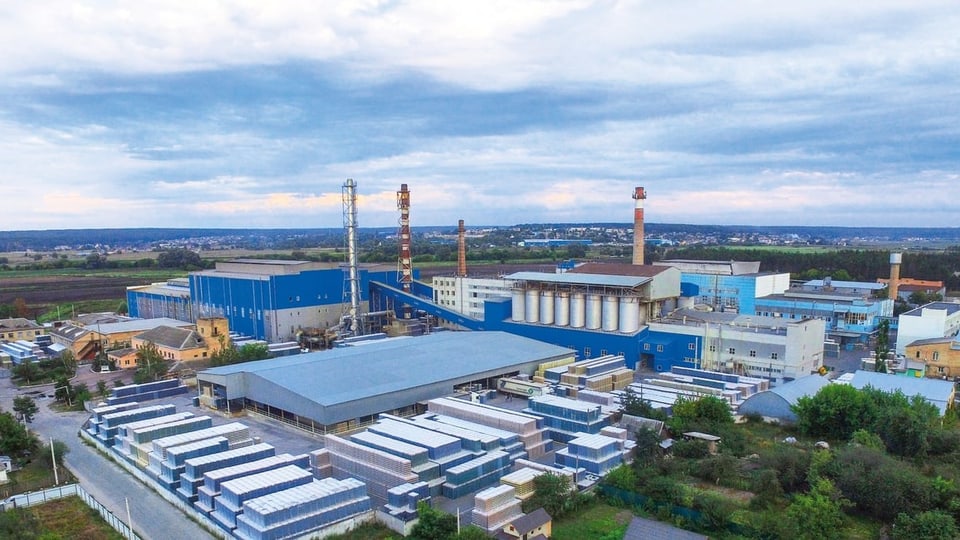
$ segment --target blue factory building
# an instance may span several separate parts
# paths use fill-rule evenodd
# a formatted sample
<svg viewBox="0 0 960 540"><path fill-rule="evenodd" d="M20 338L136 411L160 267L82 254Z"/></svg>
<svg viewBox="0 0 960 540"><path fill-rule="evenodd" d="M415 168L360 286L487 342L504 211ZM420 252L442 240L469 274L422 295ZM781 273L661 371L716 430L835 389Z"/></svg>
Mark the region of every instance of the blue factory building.
<svg viewBox="0 0 960 540"><path fill-rule="evenodd" d="M232 332L273 343L293 340L301 328L327 328L337 325L348 307L347 272L345 267L333 264L302 261L249 259L239 259L217 263L216 269L193 272L188 276L188 292L180 285L165 284L130 288L126 294L131 316L151 318L163 313L175 313L178 319L193 322L199 317L226 317ZM396 268L390 265L364 265L359 268L362 313L367 311L369 285L371 280L395 286L398 282Z"/></svg>

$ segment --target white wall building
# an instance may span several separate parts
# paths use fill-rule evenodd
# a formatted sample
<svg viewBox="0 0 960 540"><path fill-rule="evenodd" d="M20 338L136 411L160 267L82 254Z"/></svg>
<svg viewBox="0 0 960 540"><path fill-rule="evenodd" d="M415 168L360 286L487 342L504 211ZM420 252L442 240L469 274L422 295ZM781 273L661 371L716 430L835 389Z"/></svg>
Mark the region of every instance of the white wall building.
<svg viewBox="0 0 960 540"><path fill-rule="evenodd" d="M701 363L699 368L765 378L781 383L785 380L796 379L817 371L823 364L823 346L826 328L824 320L815 319L792 320L779 318L711 312L705 313L693 310L681 309L670 316L648 323L651 331L689 335L701 338L703 350L696 351Z"/></svg>
<svg viewBox="0 0 960 540"><path fill-rule="evenodd" d="M917 340L956 336L960 330L960 303L940 302L934 302L906 312L899 315L896 348L896 354L904 354L906 346Z"/></svg>
<svg viewBox="0 0 960 540"><path fill-rule="evenodd" d="M484 301L489 298L511 298L511 289L516 285L513 280L498 278L483 278L448 276L435 276L432 282L434 293L434 303L454 310L469 317L482 320L484 316Z"/></svg>

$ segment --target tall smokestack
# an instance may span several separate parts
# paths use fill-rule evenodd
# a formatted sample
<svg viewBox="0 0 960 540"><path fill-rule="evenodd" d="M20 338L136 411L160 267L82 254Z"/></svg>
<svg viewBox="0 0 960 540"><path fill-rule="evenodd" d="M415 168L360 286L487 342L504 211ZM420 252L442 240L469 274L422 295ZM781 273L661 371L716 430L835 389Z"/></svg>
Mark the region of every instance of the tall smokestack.
<svg viewBox="0 0 960 540"><path fill-rule="evenodd" d="M458 220L458 259L457 276L462 277L466 277L467 273L466 256L465 228L464 224L464 220Z"/></svg>
<svg viewBox="0 0 960 540"><path fill-rule="evenodd" d="M344 206L344 222L347 239L347 260L349 276L350 300L350 328L354 335L359 335L361 331L359 315L360 307L360 286L358 270L357 225L357 208L356 185L353 179L347 179L343 187L342 195Z"/></svg>
<svg viewBox="0 0 960 540"><path fill-rule="evenodd" d="M407 184L403 183L397 194L397 206L401 213L399 233L399 281L404 291L410 293L412 284L412 272L411 239L409 216L410 208L410 194ZM410 318L411 314L410 306L406 306L404 313L404 318Z"/></svg>
<svg viewBox="0 0 960 540"><path fill-rule="evenodd" d="M888 299L896 300L898 296L898 292L900 281L900 268L902 260L902 253L890 253L890 276L888 290Z"/></svg>
<svg viewBox="0 0 960 540"><path fill-rule="evenodd" d="M646 197L645 191L643 187L636 187L632 197L635 201L634 224L634 237L633 256L632 263L635 265L644 265L644 249L645 245L644 232L644 213L643 202Z"/></svg>

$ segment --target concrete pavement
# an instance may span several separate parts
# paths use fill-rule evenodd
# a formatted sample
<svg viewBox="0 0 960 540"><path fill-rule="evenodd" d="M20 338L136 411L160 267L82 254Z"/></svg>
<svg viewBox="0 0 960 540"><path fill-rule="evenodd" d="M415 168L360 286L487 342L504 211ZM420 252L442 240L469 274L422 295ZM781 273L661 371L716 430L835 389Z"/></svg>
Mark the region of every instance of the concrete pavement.
<svg viewBox="0 0 960 540"><path fill-rule="evenodd" d="M126 519L126 501L129 503L134 530L145 539L156 540L209 539L213 537L179 510L164 500L151 489L136 479L88 445L84 444L78 435L79 429L90 416L85 412L55 413L49 407L53 400L49 398L36 398L39 411L30 427L43 442L52 437L65 443L70 450L63 460L86 490L116 515ZM12 411L13 398L21 393L8 378L0 379L0 406L7 411ZM40 390L46 394L52 394L52 385L30 390Z"/></svg>

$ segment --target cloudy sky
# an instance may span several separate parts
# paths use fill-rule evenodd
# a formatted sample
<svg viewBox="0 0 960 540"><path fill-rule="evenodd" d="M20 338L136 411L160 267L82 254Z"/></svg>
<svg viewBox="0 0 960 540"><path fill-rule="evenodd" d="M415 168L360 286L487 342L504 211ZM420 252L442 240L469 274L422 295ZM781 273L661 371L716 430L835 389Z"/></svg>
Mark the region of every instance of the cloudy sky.
<svg viewBox="0 0 960 540"><path fill-rule="evenodd" d="M955 0L905 0L773 2L756 0L592 1L381 1L48 0L0 3L0 182L4 194L0 230L96 227L326 227L342 225L341 187L347 177L358 182L360 226L396 225L396 192L402 182L411 188L413 225L541 223L632 220L633 186L647 187L646 216L651 222L715 224L959 226L960 218L960 4Z"/></svg>

